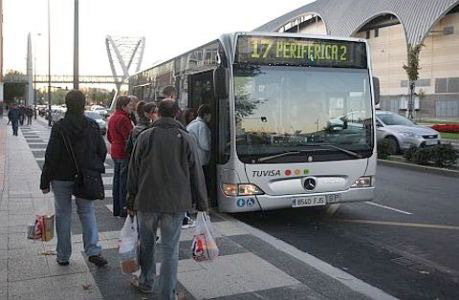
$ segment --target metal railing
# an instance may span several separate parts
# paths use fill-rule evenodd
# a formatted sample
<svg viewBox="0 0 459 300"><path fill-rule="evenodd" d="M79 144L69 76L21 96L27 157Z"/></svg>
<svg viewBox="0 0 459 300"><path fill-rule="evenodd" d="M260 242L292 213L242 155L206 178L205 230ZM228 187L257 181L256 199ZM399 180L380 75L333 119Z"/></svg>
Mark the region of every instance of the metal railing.
<svg viewBox="0 0 459 300"><path fill-rule="evenodd" d="M116 77L109 75L79 75L79 83L86 84L114 84L119 82L124 78L121 76ZM73 75L51 75L51 83L73 84ZM4 83L27 83L27 75L4 75ZM48 75L35 75L33 81L35 83L48 83Z"/></svg>

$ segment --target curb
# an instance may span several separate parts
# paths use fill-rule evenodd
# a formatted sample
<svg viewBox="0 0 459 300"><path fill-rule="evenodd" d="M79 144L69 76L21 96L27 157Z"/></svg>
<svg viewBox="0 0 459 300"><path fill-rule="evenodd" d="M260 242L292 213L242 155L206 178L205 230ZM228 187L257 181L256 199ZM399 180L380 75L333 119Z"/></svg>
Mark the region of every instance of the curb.
<svg viewBox="0 0 459 300"><path fill-rule="evenodd" d="M459 179L459 171L444 169L434 167L426 166L419 165L402 162L387 160L378 159L376 163L388 166L399 167L405 169L418 171L428 173L446 176L451 177L458 177Z"/></svg>

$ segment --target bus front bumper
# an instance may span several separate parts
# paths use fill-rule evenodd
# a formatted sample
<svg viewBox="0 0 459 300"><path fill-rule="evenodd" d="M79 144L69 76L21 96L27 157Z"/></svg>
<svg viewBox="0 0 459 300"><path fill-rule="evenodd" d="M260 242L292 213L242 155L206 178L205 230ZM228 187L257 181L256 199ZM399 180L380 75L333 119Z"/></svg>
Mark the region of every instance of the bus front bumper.
<svg viewBox="0 0 459 300"><path fill-rule="evenodd" d="M219 211L224 212L241 212L265 210L270 210L292 208L293 206L293 202L297 199L316 196L327 195L340 195L337 197L326 197L329 198L333 198L333 201L328 202L325 204L333 204L357 202L368 201L372 201L374 197L374 187L370 187L366 188L352 188L344 191L309 194L301 194L277 196L265 195L267 194L255 196L225 197L218 202Z"/></svg>

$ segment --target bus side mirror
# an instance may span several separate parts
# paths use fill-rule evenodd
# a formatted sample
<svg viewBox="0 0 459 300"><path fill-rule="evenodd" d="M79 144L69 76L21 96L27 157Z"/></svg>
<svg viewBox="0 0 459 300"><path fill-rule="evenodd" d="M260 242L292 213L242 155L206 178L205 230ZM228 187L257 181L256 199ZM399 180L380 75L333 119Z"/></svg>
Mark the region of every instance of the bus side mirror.
<svg viewBox="0 0 459 300"><path fill-rule="evenodd" d="M375 77L373 77L374 96L375 105L378 105L380 102L380 83L379 78Z"/></svg>
<svg viewBox="0 0 459 300"><path fill-rule="evenodd" d="M218 99L224 99L228 98L228 87L227 74L226 69L220 66L218 68L214 70L213 74L214 90L214 97Z"/></svg>

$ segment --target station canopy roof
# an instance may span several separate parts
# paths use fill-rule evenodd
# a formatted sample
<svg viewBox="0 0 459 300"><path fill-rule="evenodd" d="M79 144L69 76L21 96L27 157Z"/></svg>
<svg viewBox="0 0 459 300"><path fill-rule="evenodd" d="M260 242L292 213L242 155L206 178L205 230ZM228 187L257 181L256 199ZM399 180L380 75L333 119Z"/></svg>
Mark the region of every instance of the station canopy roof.
<svg viewBox="0 0 459 300"><path fill-rule="evenodd" d="M352 36L368 23L377 18L383 15L393 15L398 18L404 29L407 43L413 45L421 43L436 23L450 11L459 5L459 0L318 0L279 17L255 29L254 31L260 31L271 32L278 31L287 24L303 16L315 15L321 18L325 25L328 35L349 37Z"/></svg>

